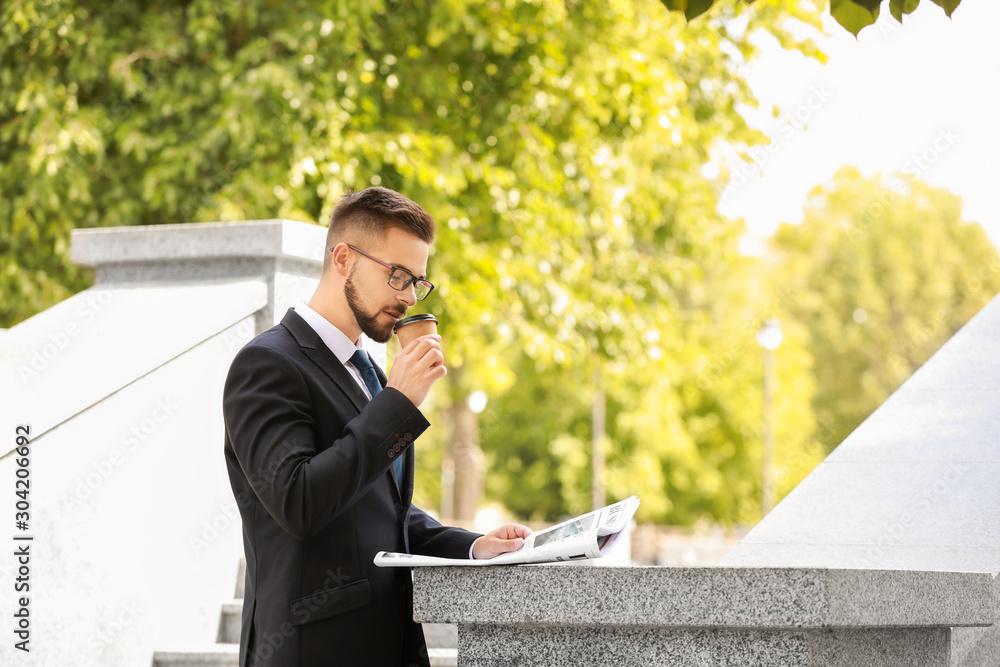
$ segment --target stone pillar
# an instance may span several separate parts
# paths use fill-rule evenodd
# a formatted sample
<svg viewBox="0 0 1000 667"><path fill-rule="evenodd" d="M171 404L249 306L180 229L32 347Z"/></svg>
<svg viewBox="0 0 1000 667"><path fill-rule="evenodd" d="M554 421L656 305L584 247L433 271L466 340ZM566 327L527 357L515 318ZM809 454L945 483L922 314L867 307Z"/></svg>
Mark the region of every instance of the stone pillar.
<svg viewBox="0 0 1000 667"><path fill-rule="evenodd" d="M71 256L75 263L94 268L96 287L157 283L200 283L257 277L267 282L269 304L259 313L257 334L276 324L290 305L309 298L318 282L325 254L326 227L301 222L284 220L261 220L241 222L196 223L107 228L79 229L72 232Z"/></svg>
<svg viewBox="0 0 1000 667"><path fill-rule="evenodd" d="M128 285L159 284L206 284L257 277L267 284L267 303L257 314L254 335L263 332L280 321L289 307L309 299L318 283L326 251L326 227L297 221L275 219L233 222L191 223L73 230L71 252L74 263L94 268L96 288L106 288ZM368 340L365 346L383 369L387 364L385 346Z"/></svg>

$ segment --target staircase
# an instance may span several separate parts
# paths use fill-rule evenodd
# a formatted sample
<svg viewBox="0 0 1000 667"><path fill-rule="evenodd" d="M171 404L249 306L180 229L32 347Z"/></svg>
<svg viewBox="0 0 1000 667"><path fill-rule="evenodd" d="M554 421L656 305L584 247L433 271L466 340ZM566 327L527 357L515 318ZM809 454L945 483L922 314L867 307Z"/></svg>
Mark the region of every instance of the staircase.
<svg viewBox="0 0 1000 667"><path fill-rule="evenodd" d="M153 667L239 667L239 649L246 564L245 559L240 558L236 580L234 600L222 604L219 628L216 644L192 650L178 651L157 651L153 658ZM431 667L457 667L457 626L442 624L423 624L427 644Z"/></svg>
<svg viewBox="0 0 1000 667"><path fill-rule="evenodd" d="M245 569L245 560L240 558L236 580L234 600L223 603L222 607L216 644L190 650L176 651L156 651L153 657L153 667L239 667L239 641L241 625L242 601L244 593Z"/></svg>

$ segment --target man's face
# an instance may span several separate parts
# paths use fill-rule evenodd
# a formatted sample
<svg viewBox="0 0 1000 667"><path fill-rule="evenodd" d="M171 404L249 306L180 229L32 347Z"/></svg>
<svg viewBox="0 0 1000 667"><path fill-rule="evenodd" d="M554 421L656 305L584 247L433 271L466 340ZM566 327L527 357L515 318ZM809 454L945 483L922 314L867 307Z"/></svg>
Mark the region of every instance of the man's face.
<svg viewBox="0 0 1000 667"><path fill-rule="evenodd" d="M385 343L391 338L395 324L416 301L413 284L400 292L387 285L391 270L355 252L355 260L345 284L345 297L362 332L376 342ZM396 228L391 228L385 236L382 246L377 248L357 246L362 250L395 267L401 267L420 277L425 275L429 246L417 237Z"/></svg>

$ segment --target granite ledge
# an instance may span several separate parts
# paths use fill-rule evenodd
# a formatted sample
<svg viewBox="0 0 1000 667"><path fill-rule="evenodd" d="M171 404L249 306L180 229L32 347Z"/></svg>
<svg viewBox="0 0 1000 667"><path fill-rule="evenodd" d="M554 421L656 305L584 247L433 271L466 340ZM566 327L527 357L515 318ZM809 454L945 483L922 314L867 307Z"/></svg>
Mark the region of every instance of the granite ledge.
<svg viewBox="0 0 1000 667"><path fill-rule="evenodd" d="M71 235L71 258L74 263L85 266L193 259L213 259L226 257L285 258L308 261L320 265L325 257L326 227L292 220L274 219L265 220L171 224L105 228L74 229Z"/></svg>
<svg viewBox="0 0 1000 667"><path fill-rule="evenodd" d="M419 622L470 624L703 628L766 628L770 629L876 627L882 628L988 626L1000 618L1000 608L993 591L994 575L979 573L882 570L729 567L689 568L635 567L500 566L484 568L414 568L414 619Z"/></svg>

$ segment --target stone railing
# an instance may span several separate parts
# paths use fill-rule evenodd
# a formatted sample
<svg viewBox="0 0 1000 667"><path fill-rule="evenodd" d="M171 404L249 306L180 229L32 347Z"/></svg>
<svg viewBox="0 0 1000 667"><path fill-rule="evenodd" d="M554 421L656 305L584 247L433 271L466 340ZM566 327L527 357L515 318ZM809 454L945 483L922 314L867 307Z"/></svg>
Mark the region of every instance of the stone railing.
<svg viewBox="0 0 1000 667"><path fill-rule="evenodd" d="M1000 614L991 575L975 573L835 569L602 567L554 566L414 568L414 619L420 622L458 624L458 662L465 667L516 665L520 666L609 665L650 667L654 665L910 666L955 665L951 643L952 627L991 626Z"/></svg>

